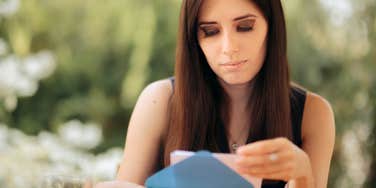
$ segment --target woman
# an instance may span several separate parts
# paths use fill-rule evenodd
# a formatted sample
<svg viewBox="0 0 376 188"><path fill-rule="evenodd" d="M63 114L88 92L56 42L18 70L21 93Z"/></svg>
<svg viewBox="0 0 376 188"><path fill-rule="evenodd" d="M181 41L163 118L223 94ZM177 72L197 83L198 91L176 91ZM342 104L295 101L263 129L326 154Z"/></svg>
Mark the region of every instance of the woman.
<svg viewBox="0 0 376 188"><path fill-rule="evenodd" d="M286 28L281 2L276 0L183 0L180 18L180 27L176 57L175 78L154 82L144 89L137 102L129 124L123 160L120 167L117 180L143 184L147 177L169 164L169 153L177 149L190 150L194 151L204 149L214 152L236 153L238 157L237 163L239 172L264 179L262 187L284 187L287 181L289 187L326 187L335 136L333 112L328 102L320 96L302 89L290 83L286 52Z"/></svg>

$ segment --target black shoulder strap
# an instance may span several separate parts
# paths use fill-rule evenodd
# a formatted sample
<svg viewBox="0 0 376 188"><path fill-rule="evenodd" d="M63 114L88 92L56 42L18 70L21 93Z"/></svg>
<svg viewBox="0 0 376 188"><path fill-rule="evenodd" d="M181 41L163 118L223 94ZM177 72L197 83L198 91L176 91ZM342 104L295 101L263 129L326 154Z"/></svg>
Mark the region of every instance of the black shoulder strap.
<svg viewBox="0 0 376 188"><path fill-rule="evenodd" d="M171 82L171 83L173 91L174 91L175 86L174 82L175 84L175 77L170 77L168 78Z"/></svg>
<svg viewBox="0 0 376 188"><path fill-rule="evenodd" d="M304 109L306 98L307 92L301 88L294 86L291 89L290 99L291 107L291 114L292 126L294 143L298 146L301 147L302 143L301 134L302 121Z"/></svg>

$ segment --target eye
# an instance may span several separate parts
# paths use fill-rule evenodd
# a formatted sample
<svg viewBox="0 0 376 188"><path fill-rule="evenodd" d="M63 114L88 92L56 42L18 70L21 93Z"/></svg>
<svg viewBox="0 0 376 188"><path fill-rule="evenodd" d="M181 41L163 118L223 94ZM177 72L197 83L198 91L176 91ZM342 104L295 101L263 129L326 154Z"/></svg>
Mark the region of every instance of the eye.
<svg viewBox="0 0 376 188"><path fill-rule="evenodd" d="M238 26L237 29L237 31L241 32L245 32L253 30L253 27L245 26Z"/></svg>
<svg viewBox="0 0 376 188"><path fill-rule="evenodd" d="M254 26L255 20L247 19L249 20L244 20L238 23L240 24L237 26L237 31L241 32L245 32L253 30Z"/></svg>
<svg viewBox="0 0 376 188"><path fill-rule="evenodd" d="M216 35L218 32L219 34L219 29L216 28L211 26L201 26L200 28L203 33L204 33L205 37L208 37Z"/></svg>

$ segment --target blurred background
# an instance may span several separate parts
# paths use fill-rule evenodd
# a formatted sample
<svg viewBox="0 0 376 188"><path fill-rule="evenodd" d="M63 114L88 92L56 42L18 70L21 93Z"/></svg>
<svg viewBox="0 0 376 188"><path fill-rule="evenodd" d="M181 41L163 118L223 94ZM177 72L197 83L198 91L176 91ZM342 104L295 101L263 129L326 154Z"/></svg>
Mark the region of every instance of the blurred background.
<svg viewBox="0 0 376 188"><path fill-rule="evenodd" d="M38 187L40 181L44 176L54 174L66 174L92 177L98 180L108 180L114 178L118 164L121 158L129 117L138 95L145 85L153 81L173 75L175 45L179 11L181 0L115 0L107 1L85 0L0 0L0 188ZM283 0L288 28L288 53L292 77L296 82L328 99L332 105L336 116L336 142L329 180L329 187L376 187L376 67L376 0L314 0L310 1L290 0Z"/></svg>

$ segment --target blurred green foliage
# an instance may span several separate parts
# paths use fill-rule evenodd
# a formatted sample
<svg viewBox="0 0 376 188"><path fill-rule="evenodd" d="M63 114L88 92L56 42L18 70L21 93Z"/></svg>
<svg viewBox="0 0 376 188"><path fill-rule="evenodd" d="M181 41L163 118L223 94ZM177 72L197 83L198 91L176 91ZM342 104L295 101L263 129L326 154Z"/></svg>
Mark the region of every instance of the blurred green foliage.
<svg viewBox="0 0 376 188"><path fill-rule="evenodd" d="M16 127L30 134L36 134L42 130L55 131L60 124L72 119L78 119L82 121L94 121L104 126L105 141L95 152L102 151L106 148L123 144L129 117L137 97L144 86L152 81L173 75L174 55L180 1L174 0L135 1L129 0L114 1L70 0L59 1L39 0L22 0L20 9L16 14L0 20L0 36L10 43L12 53L22 56L45 49L51 50L56 56L58 67L53 75L42 82L38 91L34 97L20 99L17 109L11 113L0 109L0 119L11 127ZM357 127L368 130L369 135L362 151L369 156L373 170L376 166L376 78L373 72L376 68L376 4L375 0L344 1L351 5L350 11L340 13L335 7L324 6L321 0L309 1L284 1L288 28L288 54L293 80L312 91L324 96L332 104L336 118L337 138L330 176L329 187L338 187L345 182L340 182L345 166L341 149L342 136L346 131ZM366 187L376 186L376 174L371 169L366 181ZM349 181L345 181L351 187L358 187Z"/></svg>
<svg viewBox="0 0 376 188"><path fill-rule="evenodd" d="M19 128L30 134L35 134L44 129L54 131L60 124L72 119L78 119L84 121L94 121L103 125L107 138L103 148L123 143L126 128L131 110L139 93L146 83L172 75L173 68L176 26L179 8L179 2L162 0L158 1L133 1L129 0L115 1L60 1L26 0L21 2L21 6L18 12L14 15L1 20L0 34L10 43L12 52L22 56L45 49L51 50L56 56L58 67L53 76L42 82L37 94L30 98L22 98L16 110L10 114L2 115L8 125Z"/></svg>

